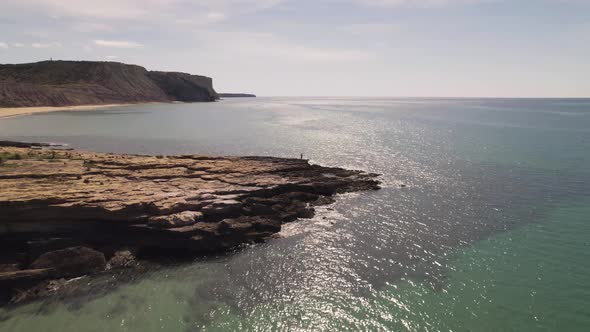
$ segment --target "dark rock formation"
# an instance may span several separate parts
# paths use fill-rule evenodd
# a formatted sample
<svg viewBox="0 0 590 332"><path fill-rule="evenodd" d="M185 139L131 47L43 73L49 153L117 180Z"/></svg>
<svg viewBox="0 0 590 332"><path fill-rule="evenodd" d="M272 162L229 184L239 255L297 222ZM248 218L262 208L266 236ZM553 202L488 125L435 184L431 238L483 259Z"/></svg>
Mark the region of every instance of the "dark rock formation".
<svg viewBox="0 0 590 332"><path fill-rule="evenodd" d="M104 270L106 266L106 261L103 253L91 249L86 247L71 247L63 249L49 252L42 255L33 262L30 267L33 270L50 269L52 277L76 277Z"/></svg>
<svg viewBox="0 0 590 332"><path fill-rule="evenodd" d="M41 147L47 147L51 146L50 144L46 143L28 143L24 142L4 141L0 141L0 147L20 147L24 148Z"/></svg>
<svg viewBox="0 0 590 332"><path fill-rule="evenodd" d="M253 94L239 93L219 93L219 97L222 98L238 98L247 97L254 98L257 96Z"/></svg>
<svg viewBox="0 0 590 332"><path fill-rule="evenodd" d="M92 104L103 104L180 101L192 102L201 101L213 101L219 98L213 88L211 78L181 73L149 72L143 67L112 62L66 61L45 61L36 63L0 65L0 107L64 106Z"/></svg>
<svg viewBox="0 0 590 332"><path fill-rule="evenodd" d="M14 289L10 302L15 303L22 303L40 298L49 296L54 294L67 285L68 281L65 278L57 279L45 280L34 284L30 284L26 288L27 284L20 284L26 286L22 288L19 287Z"/></svg>
<svg viewBox="0 0 590 332"><path fill-rule="evenodd" d="M187 102L198 101L214 101L220 98L219 97L213 88L212 79L208 77L175 72L161 72L153 71L148 73L148 77L154 81L164 92L170 100Z"/></svg>
<svg viewBox="0 0 590 332"><path fill-rule="evenodd" d="M225 251L246 243L264 241L280 231L283 223L313 216L315 205L329 204L336 193L378 189L377 175L357 171L311 165L306 160L265 157L215 157L192 155L164 157L154 156L122 155L0 146L0 156L6 157L0 167L0 264L7 272L0 272L0 294L3 286L13 289L17 281L37 280L36 286L42 294L48 287L38 285L38 281L50 278L72 277L105 269L105 257L110 258L109 267L134 266L135 256L140 260L161 257L182 257ZM30 299L30 292L18 298ZM52 290L59 283L48 286Z"/></svg>
<svg viewBox="0 0 590 332"><path fill-rule="evenodd" d="M132 267L136 264L136 258L134 254L129 250L121 250L114 253L113 257L108 261L107 265L107 269L121 268L125 268Z"/></svg>
<svg viewBox="0 0 590 332"><path fill-rule="evenodd" d="M0 273L0 282L15 282L35 280L41 279L45 279L49 278L53 276L52 274L53 270L52 268L45 268L43 269L33 269L21 270L9 271Z"/></svg>

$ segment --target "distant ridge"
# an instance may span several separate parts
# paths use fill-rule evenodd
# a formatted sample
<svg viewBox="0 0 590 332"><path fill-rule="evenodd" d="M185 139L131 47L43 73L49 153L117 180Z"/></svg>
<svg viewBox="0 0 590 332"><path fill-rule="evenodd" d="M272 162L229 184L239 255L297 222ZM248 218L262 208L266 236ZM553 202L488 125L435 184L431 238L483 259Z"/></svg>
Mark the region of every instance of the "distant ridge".
<svg viewBox="0 0 590 332"><path fill-rule="evenodd" d="M221 93L220 92L219 97L224 98L232 98L245 97L249 97L254 98L257 96L253 94L239 93Z"/></svg>
<svg viewBox="0 0 590 332"><path fill-rule="evenodd" d="M72 61L44 61L35 63L0 65L0 107L64 106L127 103L184 101L185 102L205 102L214 101L220 98L213 88L212 79L208 77L176 72L169 72L149 71L140 66L114 62Z"/></svg>

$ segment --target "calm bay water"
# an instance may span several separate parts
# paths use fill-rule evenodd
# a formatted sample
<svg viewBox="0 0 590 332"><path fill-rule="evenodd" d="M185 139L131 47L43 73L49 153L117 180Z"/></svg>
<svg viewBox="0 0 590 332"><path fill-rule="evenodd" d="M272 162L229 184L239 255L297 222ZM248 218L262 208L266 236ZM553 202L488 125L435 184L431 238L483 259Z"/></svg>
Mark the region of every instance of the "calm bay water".
<svg viewBox="0 0 590 332"><path fill-rule="evenodd" d="M77 148L109 152L160 154L188 153L298 157L300 153L321 165L354 168L383 174L384 189L377 192L343 195L334 205L320 209L317 217L284 226L283 237L227 255L156 270L127 283L81 297L34 303L11 310L0 310L0 331L145 331L160 330L183 331L328 331L351 330L382 331L590 331L590 99L400 99L262 98L230 100L209 104L172 104L133 106L85 112L59 112L0 120L0 139L63 142ZM97 281L90 278L83 281L91 284Z"/></svg>

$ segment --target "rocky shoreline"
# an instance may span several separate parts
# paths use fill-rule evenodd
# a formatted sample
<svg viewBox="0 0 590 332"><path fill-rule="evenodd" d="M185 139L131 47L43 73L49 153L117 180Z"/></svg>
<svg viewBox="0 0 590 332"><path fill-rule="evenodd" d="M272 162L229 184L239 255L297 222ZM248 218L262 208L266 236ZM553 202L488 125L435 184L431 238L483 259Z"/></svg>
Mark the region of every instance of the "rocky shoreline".
<svg viewBox="0 0 590 332"><path fill-rule="evenodd" d="M0 142L0 296L3 303L24 302L55 293L71 278L122 268L134 268L141 262L166 257L193 257L226 251L243 244L264 241L280 231L283 223L314 216L314 206L332 203L334 194L347 192L379 189L378 175L358 171L312 165L307 160L266 157L218 157L191 155L177 156L119 155L54 149L44 144Z"/></svg>

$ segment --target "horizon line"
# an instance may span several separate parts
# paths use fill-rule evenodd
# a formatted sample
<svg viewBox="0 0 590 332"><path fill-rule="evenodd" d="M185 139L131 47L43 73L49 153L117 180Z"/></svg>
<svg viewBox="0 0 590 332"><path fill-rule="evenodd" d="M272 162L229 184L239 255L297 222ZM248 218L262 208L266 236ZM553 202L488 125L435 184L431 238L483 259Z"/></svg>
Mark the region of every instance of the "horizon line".
<svg viewBox="0 0 590 332"><path fill-rule="evenodd" d="M341 95L259 95L254 93L257 98L372 98L395 99L590 99L590 96L585 97L571 96L565 97L561 96L541 97L521 96L517 97L511 96L361 96L347 95L349 96ZM225 92L217 92L221 94Z"/></svg>

